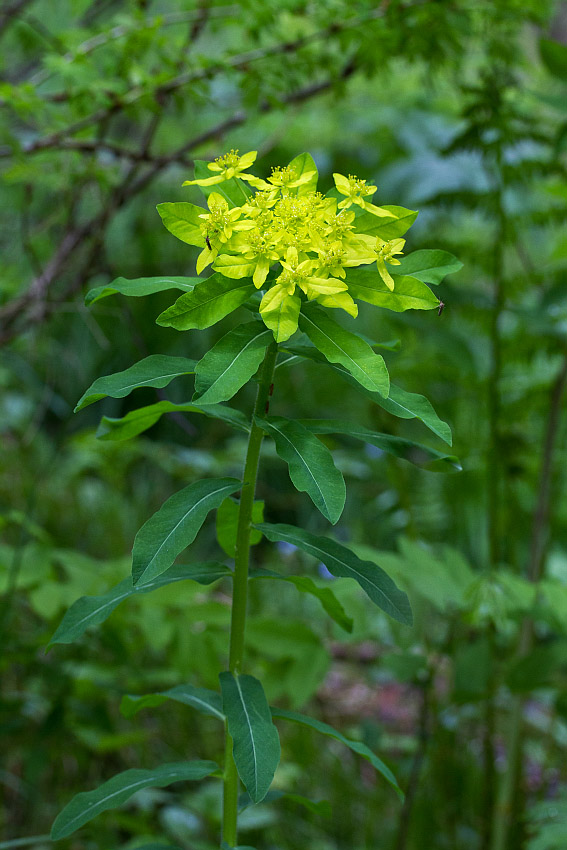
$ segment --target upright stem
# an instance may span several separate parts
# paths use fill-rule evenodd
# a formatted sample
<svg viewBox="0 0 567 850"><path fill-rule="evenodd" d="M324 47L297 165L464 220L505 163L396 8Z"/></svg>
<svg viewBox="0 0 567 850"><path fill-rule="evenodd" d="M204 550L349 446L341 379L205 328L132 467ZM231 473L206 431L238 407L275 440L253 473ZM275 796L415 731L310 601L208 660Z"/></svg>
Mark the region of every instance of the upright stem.
<svg viewBox="0 0 567 850"><path fill-rule="evenodd" d="M263 430L256 425L255 416L264 416L268 408L278 348L276 342L271 342L266 351L260 374L257 396L251 423L238 516L230 634L229 669L232 673L239 673L242 667L244 648L248 587L250 541L251 523L261 445L263 437ZM226 728L223 812L223 839L231 848L237 845L237 817L239 780L232 752L232 740Z"/></svg>
<svg viewBox="0 0 567 850"><path fill-rule="evenodd" d="M503 202L502 170L501 151L497 150L495 171L492 177L496 191L496 215L498 222L498 231L493 260L493 301L490 319L490 370L488 382L488 408L489 440L487 473L488 543L488 555L487 572L489 576L493 574L501 558L502 529L501 524L501 462L500 455L501 443L500 428L501 408L500 385L502 369L502 345L500 323L505 301L504 284L504 247L507 225ZM495 627L490 623L487 633L490 650L490 667L487 696L483 709L483 752L484 770L482 800L483 816L482 821L481 850L489 850L492 842L492 828L496 783L495 758L495 745L496 717L495 696L496 684L494 672L495 644Z"/></svg>
<svg viewBox="0 0 567 850"><path fill-rule="evenodd" d="M408 844L412 812L419 786L423 766L430 737L429 724L431 676L421 687L421 704L419 714L419 734L418 745L414 757L405 796L404 803L400 812L399 826L393 850L406 850Z"/></svg>
<svg viewBox="0 0 567 850"><path fill-rule="evenodd" d="M529 561L527 567L527 579L537 586L542 577L545 548L547 543L554 453L559 426L561 402L567 386L567 354L560 373L553 386L543 448L537 502L534 511ZM492 850L506 850L509 844L510 832L513 821L513 806L518 774L522 760L524 697L515 696L508 722L507 751L507 767L502 779L495 807ZM517 655L518 660L524 657L531 651L533 641L533 619L528 615L522 620Z"/></svg>

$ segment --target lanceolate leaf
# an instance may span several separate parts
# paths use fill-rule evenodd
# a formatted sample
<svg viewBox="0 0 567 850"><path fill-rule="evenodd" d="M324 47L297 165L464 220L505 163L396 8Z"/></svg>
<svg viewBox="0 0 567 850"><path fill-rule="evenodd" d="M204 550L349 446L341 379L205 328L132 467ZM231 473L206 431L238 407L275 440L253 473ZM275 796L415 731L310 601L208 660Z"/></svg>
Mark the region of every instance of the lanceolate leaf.
<svg viewBox="0 0 567 850"><path fill-rule="evenodd" d="M300 329L305 332L312 342L330 363L343 365L365 389L387 396L389 389L389 377L383 358L374 352L367 342L345 329L319 308L306 304L299 316Z"/></svg>
<svg viewBox="0 0 567 850"><path fill-rule="evenodd" d="M216 258L213 264L214 270L219 272L226 277L235 279L248 278L252 277L256 267L255 263L251 262L240 255L234 255L222 254Z"/></svg>
<svg viewBox="0 0 567 850"><path fill-rule="evenodd" d="M397 386L391 386L390 396L385 399L376 394L375 401L386 410L400 418L416 418L423 422L429 429L449 445L452 445L452 436L450 426L439 418L429 401L422 395L408 392Z"/></svg>
<svg viewBox="0 0 567 850"><path fill-rule="evenodd" d="M263 360L266 348L273 336L261 322L253 321L241 325L231 330L212 347L197 364L195 368L195 393L194 400L202 404L214 404L231 398L255 373Z"/></svg>
<svg viewBox="0 0 567 850"><path fill-rule="evenodd" d="M233 741L233 754L238 773L254 803L261 801L267 793L280 759L280 746L278 732L273 724L268 704L261 683L250 675L234 675L228 671L219 675L222 691L223 707L227 720L229 733Z"/></svg>
<svg viewBox="0 0 567 850"><path fill-rule="evenodd" d="M175 565L154 580L138 587L133 586L131 577L126 578L102 596L86 596L80 598L68 609L48 646L58 643L70 643L82 636L86 629L104 622L121 602L135 595L148 592L178 581L192 580L202 584L209 584L219 579L232 574L229 568L217 561L184 565Z"/></svg>
<svg viewBox="0 0 567 850"><path fill-rule="evenodd" d="M346 738L343 734L329 725L309 716L300 713L279 708L271 707L272 717L288 720L313 729L342 743L354 752L366 759L381 774L403 799L403 795L393 774L387 766L363 743Z"/></svg>
<svg viewBox="0 0 567 850"><path fill-rule="evenodd" d="M394 290L388 288L375 268L370 268L349 270L347 276L349 292L353 298L384 308L397 312L402 312L409 309L423 309L428 310L438 307L440 302L426 284L414 277L393 274Z"/></svg>
<svg viewBox="0 0 567 850"><path fill-rule="evenodd" d="M296 576L282 575L267 569L261 569L251 572L249 578L254 579L262 578L279 580L293 584L300 592L310 594L319 600L323 608L333 621L337 623L341 628L350 633L353 627L353 621L346 613L343 607L335 595L329 587L319 587L309 576Z"/></svg>
<svg viewBox="0 0 567 850"><path fill-rule="evenodd" d="M205 479L192 484L170 497L162 506L142 527L136 536L133 549L132 577L135 584L145 584L163 573L171 566L175 559L195 538L210 510L219 506L225 498L238 490L241 486L241 482L232 478Z"/></svg>
<svg viewBox="0 0 567 850"><path fill-rule="evenodd" d="M411 419L416 418L449 445L452 445L452 437L451 430L448 424L440 419L429 401L422 395L408 392L393 384L390 385L390 392L387 399L377 393L372 392L361 386L346 370L339 367L334 367L342 378L391 414L403 419Z"/></svg>
<svg viewBox="0 0 567 850"><path fill-rule="evenodd" d="M307 493L321 513L333 524L337 523L344 507L346 496L346 487L341 473L335 466L330 451L300 423L280 417L272 417L268 419L256 419L257 423L273 437L278 454L288 465L290 477L296 489Z"/></svg>
<svg viewBox="0 0 567 850"><path fill-rule="evenodd" d="M126 396L136 388L147 387L164 388L176 377L187 374L193 374L195 367L195 361L186 358L163 355L152 355L147 357L125 370L117 373L99 378L87 389L75 407L75 412L107 396L115 398L121 398Z"/></svg>
<svg viewBox="0 0 567 850"><path fill-rule="evenodd" d="M163 787L179 781L203 779L218 770L217 764L211 761L194 761L172 764L165 764L150 770L131 769L115 776L95 790L77 794L56 818L51 833L52 840L58 840L68 836L102 812L119 806L125 802L136 792L146 787Z"/></svg>
<svg viewBox="0 0 567 850"><path fill-rule="evenodd" d="M264 799L263 803L272 803L281 800L287 800L298 804L314 814L329 818L332 814L332 810L329 802L325 800L313 801L301 795L274 789L269 791ZM241 813L254 804L248 794L244 793L239 796L239 801L238 812Z"/></svg>
<svg viewBox="0 0 567 850"><path fill-rule="evenodd" d="M224 722L225 716L222 709L222 699L220 694L211 690L187 684L183 684L161 692L141 696L125 695L122 699L120 706L121 713L128 718L133 716L145 708L157 707L167 700L173 700L190 706L207 715L213 716Z"/></svg>
<svg viewBox="0 0 567 850"><path fill-rule="evenodd" d="M286 296L286 297L279 301L274 309L264 309L261 314L263 322L273 333L275 341L279 343L287 340L297 331L299 314L301 306L301 300L297 295Z"/></svg>
<svg viewBox="0 0 567 850"><path fill-rule="evenodd" d="M201 230L203 219L198 217L205 212L201 207L185 202L178 202L174 203L162 203L157 206L157 210L165 226L172 234L185 243L200 247L205 246L205 240Z"/></svg>
<svg viewBox="0 0 567 850"><path fill-rule="evenodd" d="M237 206L242 206L248 200L252 193L251 190L246 183L238 178L233 177L230 180L208 186L202 186L198 187L206 198L213 192L221 195L227 202L230 208ZM207 161L195 160L195 179L209 178L214 175L208 168Z"/></svg>
<svg viewBox="0 0 567 850"><path fill-rule="evenodd" d="M448 252L436 249L424 249L399 257L400 265L395 267L396 275L410 275L426 283L439 284L445 276L459 271L463 265L456 257ZM399 284L395 276L396 284L396 290Z"/></svg>
<svg viewBox="0 0 567 850"><path fill-rule="evenodd" d="M444 440L448 445L452 445L452 437L451 430L448 424L440 419L430 403L425 397L418 394L408 392L393 384L390 385L390 392L388 398L384 398L381 394L370 391L365 388L344 368L336 363L332 366L341 377L360 392L395 416L405 419L417 418L433 432ZM324 362L322 356L315 346L303 345L292 345L285 349L294 355L318 362Z"/></svg>
<svg viewBox="0 0 567 850"><path fill-rule="evenodd" d="M324 564L334 576L354 578L375 604L392 617L403 624L411 625L413 621L410 605L406 594L398 588L392 580L377 564L359 559L354 553L334 540L310 534L302 529L290 525L261 523L255 526L273 542L278 541L292 544L311 555Z"/></svg>
<svg viewBox="0 0 567 850"><path fill-rule="evenodd" d="M184 277L167 277L142 278L130 280L120 277L106 285L96 287L90 290L85 297L85 304L90 305L110 295L119 294L131 297L140 297L171 289L177 289L187 292L191 291L201 279L196 277L192 278Z"/></svg>
<svg viewBox="0 0 567 850"><path fill-rule="evenodd" d="M356 218L356 230L365 234L377 236L386 241L403 236L411 226L417 217L418 212L406 209L402 207L389 205L382 205L382 209L386 210L392 213L392 218L378 217L368 212L364 212Z"/></svg>
<svg viewBox="0 0 567 850"><path fill-rule="evenodd" d="M462 469L457 457L443 453L413 441L398 437L373 431L357 424L339 420L300 420L303 425L314 434L343 434L363 441L378 448L383 451L419 466L423 466L434 471L454 472Z"/></svg>
<svg viewBox="0 0 567 850"><path fill-rule="evenodd" d="M312 176L309 181L290 191L299 197L316 191L318 179L318 171L315 162L309 153L302 153L295 157L288 165L294 170L296 179L309 172L313 172Z"/></svg>
<svg viewBox="0 0 567 850"><path fill-rule="evenodd" d="M155 424L163 415L172 412L187 412L203 414L208 417L218 419L240 430L249 431L249 424L247 419L241 411L222 405L198 405L191 403L176 404L168 401L162 401L157 403L134 410L120 418L115 418L103 416L96 433L97 439L117 441L129 439L145 431Z"/></svg>
<svg viewBox="0 0 567 850"><path fill-rule="evenodd" d="M251 280L233 280L215 272L215 274L201 281L192 291L181 296L173 305L158 316L157 324L166 327L172 327L178 330L203 329L213 325L245 302L256 290Z"/></svg>

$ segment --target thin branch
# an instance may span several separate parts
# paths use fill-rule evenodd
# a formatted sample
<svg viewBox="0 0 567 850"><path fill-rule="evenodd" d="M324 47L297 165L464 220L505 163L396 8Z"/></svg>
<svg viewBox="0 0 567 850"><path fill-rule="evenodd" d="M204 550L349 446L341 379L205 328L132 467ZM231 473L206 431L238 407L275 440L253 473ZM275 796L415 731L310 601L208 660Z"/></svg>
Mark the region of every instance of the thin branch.
<svg viewBox="0 0 567 850"><path fill-rule="evenodd" d="M92 264L98 256L102 231L114 214L126 203L149 185L156 176L193 150L208 142L222 137L227 131L245 123L250 116L246 111L241 110L191 140L168 155L152 160L145 174L134 180L131 169L116 190L105 209L80 228L71 228L65 234L56 252L42 273L32 283L27 291L0 309L0 322L2 329L0 336L0 345L8 343L23 328L40 321L52 312L61 300L65 300L81 286L86 274L92 275ZM85 242L93 242L86 259L80 266L78 272L58 300L47 302L46 298L49 287L63 272L74 253L81 249ZM349 62L338 77L310 85L291 93L283 100L281 105L300 103L330 89L338 80L347 80L356 70L354 63ZM275 109L273 104L266 102L260 106L259 112L266 113Z"/></svg>
<svg viewBox="0 0 567 850"><path fill-rule="evenodd" d="M126 25L118 25L106 32L100 33L89 38L77 46L73 52L69 52L61 57L66 63L72 63L78 56L85 56L97 49L113 41L118 40L132 33L154 28L158 23L162 28L186 22L200 23L203 19L203 12L199 10L191 10L186 12L175 12L159 16L143 22ZM222 7L216 7L209 9L207 16L215 18L238 16L242 9L235 5ZM34 86L39 86L52 76L54 72L47 69L41 69L28 81Z"/></svg>
<svg viewBox="0 0 567 850"><path fill-rule="evenodd" d="M383 10L377 9L364 16L360 16L340 24L334 23L323 29L292 41L278 43L269 47L255 49L212 64L208 67L195 72L187 72L177 75L158 85L153 93L156 98L164 94L169 94L191 83L207 79L226 70L245 70L252 63L262 59L287 53L294 53L303 47L313 42L326 39L337 33L355 28L383 16ZM137 85L121 96L117 96L112 104L93 113L56 132L23 146L23 152L31 153L59 146L60 141L102 121L108 111L114 112L128 107L149 94L148 89ZM68 92L61 92L45 99L57 102L69 100Z"/></svg>

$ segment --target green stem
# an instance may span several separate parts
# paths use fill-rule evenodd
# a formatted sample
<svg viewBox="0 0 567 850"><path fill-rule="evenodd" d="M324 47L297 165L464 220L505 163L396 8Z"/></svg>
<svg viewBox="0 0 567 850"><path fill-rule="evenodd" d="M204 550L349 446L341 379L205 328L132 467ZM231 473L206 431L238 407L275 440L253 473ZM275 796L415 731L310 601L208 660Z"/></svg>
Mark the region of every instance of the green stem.
<svg viewBox="0 0 567 850"><path fill-rule="evenodd" d="M553 387L543 449L537 501L534 512L529 561L527 567L527 579L537 587L543 576L545 548L548 539L554 454L560 422L561 402L567 386L567 357L566 353L561 371ZM515 696L507 724L507 766L502 778L495 806L492 850L506 850L510 842L510 834L514 819L514 799L517 793L518 772L521 767L524 736L523 721L525 697ZM522 621L516 660L524 659L533 647L533 615L529 614Z"/></svg>
<svg viewBox="0 0 567 850"><path fill-rule="evenodd" d="M255 416L264 416L267 411L278 349L276 342L271 342L267 349L260 373L257 396L252 419L244 471L238 518L235 557L230 637L229 670L237 674L241 671L244 653L244 648L247 602L251 523L263 430L256 425ZM232 752L232 740L226 729L223 811L223 839L231 848L237 845L237 812L239 785L238 776Z"/></svg>

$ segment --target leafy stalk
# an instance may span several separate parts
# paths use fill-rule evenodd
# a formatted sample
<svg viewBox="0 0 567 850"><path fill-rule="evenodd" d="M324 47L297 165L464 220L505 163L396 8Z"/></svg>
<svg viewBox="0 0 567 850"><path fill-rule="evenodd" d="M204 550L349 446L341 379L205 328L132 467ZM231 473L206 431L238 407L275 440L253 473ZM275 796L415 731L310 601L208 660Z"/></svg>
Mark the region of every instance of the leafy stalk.
<svg viewBox="0 0 567 850"><path fill-rule="evenodd" d="M250 540L252 516L263 431L256 423L256 417L260 418L267 412L278 348L277 343L271 342L266 351L260 374L257 396L252 418L245 465L238 518L235 557L230 635L229 666L230 672L236 674L241 672L244 652L249 566ZM237 838L237 817L239 782L238 775L233 755L233 743L226 727L226 740L223 807L223 839L229 846L236 846Z"/></svg>

